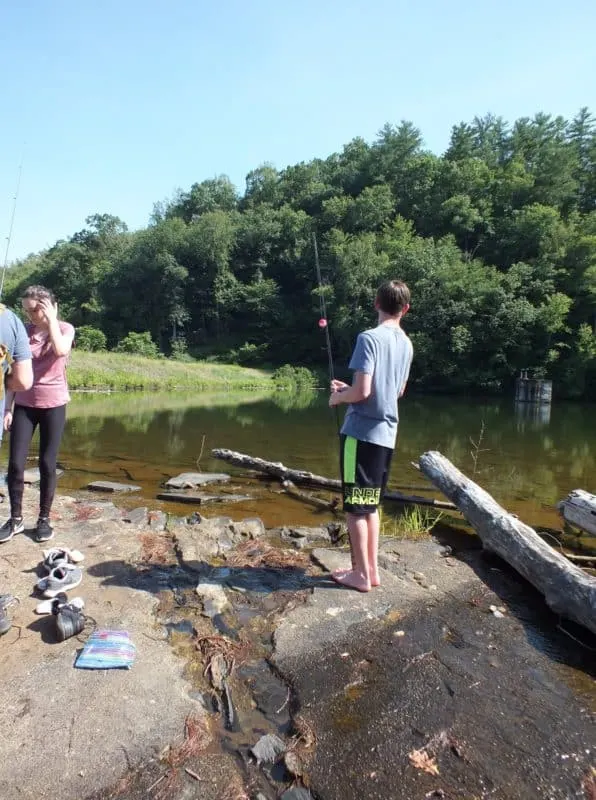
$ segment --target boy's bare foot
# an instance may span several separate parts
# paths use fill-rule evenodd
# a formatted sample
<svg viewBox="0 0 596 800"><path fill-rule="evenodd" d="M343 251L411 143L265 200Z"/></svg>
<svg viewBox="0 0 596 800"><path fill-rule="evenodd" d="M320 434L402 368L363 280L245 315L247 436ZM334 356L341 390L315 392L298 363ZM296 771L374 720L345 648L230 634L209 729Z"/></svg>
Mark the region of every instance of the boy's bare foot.
<svg viewBox="0 0 596 800"><path fill-rule="evenodd" d="M353 571L349 569L339 569L333 571L332 574L333 580L337 576L342 577ZM378 575L372 575L370 582L371 587L377 587L381 585L380 579Z"/></svg>
<svg viewBox="0 0 596 800"><path fill-rule="evenodd" d="M365 593L370 591L371 585L369 581L361 573L350 570L338 575L339 571L331 574L332 579L339 584L356 590Z"/></svg>

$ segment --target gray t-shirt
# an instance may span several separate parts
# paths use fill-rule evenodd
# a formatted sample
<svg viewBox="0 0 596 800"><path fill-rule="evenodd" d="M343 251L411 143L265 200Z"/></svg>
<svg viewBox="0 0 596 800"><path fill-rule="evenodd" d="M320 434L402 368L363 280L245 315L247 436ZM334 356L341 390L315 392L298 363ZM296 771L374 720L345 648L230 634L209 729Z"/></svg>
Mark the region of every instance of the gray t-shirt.
<svg viewBox="0 0 596 800"><path fill-rule="evenodd" d="M389 448L394 448L397 434L398 420L398 398L407 381L413 356L413 348L410 340L400 327L381 325L366 331L358 336L356 344L349 366L352 371L359 371L372 376L372 390L368 399L348 406L341 432L356 439L380 445Z"/></svg>
<svg viewBox="0 0 596 800"><path fill-rule="evenodd" d="M28 335L22 322L13 312L6 308L0 307L0 343L5 345L9 353L15 362L31 359L31 352ZM0 443L2 439L3 429L2 421L4 416L5 398L5 388L3 387L0 400ZM8 365L5 361L2 366L3 373L0 377L4 382L6 373Z"/></svg>

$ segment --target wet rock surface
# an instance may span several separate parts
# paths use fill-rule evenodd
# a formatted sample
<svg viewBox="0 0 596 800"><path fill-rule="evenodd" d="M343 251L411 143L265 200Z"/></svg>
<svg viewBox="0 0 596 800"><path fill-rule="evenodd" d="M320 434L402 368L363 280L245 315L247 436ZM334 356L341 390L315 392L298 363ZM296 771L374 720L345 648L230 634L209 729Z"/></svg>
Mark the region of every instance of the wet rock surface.
<svg viewBox="0 0 596 800"><path fill-rule="evenodd" d="M84 582L75 591L86 599L86 610L101 626L126 627L139 650L133 670L119 673L85 672L71 668L79 641L54 642L42 619L31 617L36 600L30 596L41 549L25 535L0 548L0 590L20 594L22 601L15 613L16 628L0 639L5 679L0 688L0 726L11 734L0 742L2 800L42 796L50 800L229 798L303 799L432 798L585 798L584 784L594 761L594 672L587 652L559 633L540 599L502 563L475 550L448 548L433 540L414 542L387 540L381 544L382 586L362 595L331 582L328 571L349 565L348 551L330 544L341 538L341 530L293 528L267 532L259 518L234 521L226 517L173 518L139 509L122 513L113 503L59 498L56 505L57 540L86 553Z"/></svg>

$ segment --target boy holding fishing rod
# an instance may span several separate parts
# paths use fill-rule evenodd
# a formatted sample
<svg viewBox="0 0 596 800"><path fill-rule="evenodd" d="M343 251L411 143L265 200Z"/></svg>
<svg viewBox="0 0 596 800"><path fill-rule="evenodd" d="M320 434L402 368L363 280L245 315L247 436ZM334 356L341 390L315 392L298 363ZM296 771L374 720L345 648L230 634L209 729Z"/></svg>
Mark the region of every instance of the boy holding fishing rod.
<svg viewBox="0 0 596 800"><path fill-rule="evenodd" d="M349 365L354 374L352 385L332 379L329 403L331 407L349 404L340 433L342 490L352 557L352 570L336 570L331 576L338 584L367 593L372 587L380 585L378 561L379 517L378 510L386 485L398 429L398 400L404 393L413 356L412 343L401 327L401 320L409 309L410 291L403 282L392 280L382 284L376 293L375 308L378 314L378 326L359 334Z"/></svg>

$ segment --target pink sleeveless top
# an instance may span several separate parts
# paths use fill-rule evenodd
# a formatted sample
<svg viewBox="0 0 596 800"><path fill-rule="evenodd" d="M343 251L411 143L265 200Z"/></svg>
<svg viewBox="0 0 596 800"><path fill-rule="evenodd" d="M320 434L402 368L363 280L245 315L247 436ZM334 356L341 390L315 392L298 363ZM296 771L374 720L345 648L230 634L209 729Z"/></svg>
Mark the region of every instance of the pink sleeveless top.
<svg viewBox="0 0 596 800"><path fill-rule="evenodd" d="M34 326L28 324L26 328L29 338L29 342L32 354L33 382L32 388L26 391L16 392L14 404L34 408L52 408L64 405L70 401L70 397L66 377L66 367L68 360L68 356L56 356L49 340L48 334L44 331L34 332ZM62 333L74 335L74 327L68 323L60 321L59 326Z"/></svg>

